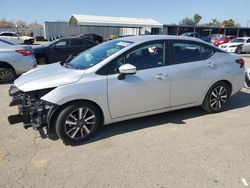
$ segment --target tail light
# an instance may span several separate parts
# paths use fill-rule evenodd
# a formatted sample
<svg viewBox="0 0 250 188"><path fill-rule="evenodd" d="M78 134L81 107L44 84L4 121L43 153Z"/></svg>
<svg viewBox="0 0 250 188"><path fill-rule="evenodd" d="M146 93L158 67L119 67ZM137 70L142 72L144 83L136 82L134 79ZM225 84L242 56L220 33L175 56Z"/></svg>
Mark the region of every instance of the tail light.
<svg viewBox="0 0 250 188"><path fill-rule="evenodd" d="M27 56L32 55L32 51L30 50L16 50L16 52L24 56Z"/></svg>
<svg viewBox="0 0 250 188"><path fill-rule="evenodd" d="M243 59L238 59L237 58L236 63L240 64L240 68L244 68L245 62Z"/></svg>

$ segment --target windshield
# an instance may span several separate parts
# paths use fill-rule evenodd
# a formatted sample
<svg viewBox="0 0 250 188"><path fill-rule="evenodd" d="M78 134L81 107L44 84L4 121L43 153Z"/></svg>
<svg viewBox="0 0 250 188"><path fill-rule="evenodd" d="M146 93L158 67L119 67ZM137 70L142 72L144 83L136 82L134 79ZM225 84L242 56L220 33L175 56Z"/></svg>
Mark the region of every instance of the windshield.
<svg viewBox="0 0 250 188"><path fill-rule="evenodd" d="M120 40L114 40L112 41L106 42L102 44L96 46L80 54L70 61L69 63L65 64L65 66L70 66L71 68L80 69L87 69L99 63L103 60L133 43L131 42Z"/></svg>
<svg viewBox="0 0 250 188"><path fill-rule="evenodd" d="M237 38L232 40L231 39L231 43L243 43L244 41L244 39L242 38Z"/></svg>

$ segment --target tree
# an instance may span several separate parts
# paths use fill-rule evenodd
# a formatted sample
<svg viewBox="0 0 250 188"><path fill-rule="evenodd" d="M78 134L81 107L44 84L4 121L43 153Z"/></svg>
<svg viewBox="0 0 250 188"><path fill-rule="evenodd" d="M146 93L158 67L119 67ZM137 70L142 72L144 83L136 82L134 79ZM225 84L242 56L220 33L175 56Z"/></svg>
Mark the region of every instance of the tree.
<svg viewBox="0 0 250 188"><path fill-rule="evenodd" d="M19 26L17 27L20 28L27 28L27 24L23 21L21 20L17 20L19 21L16 21L15 25Z"/></svg>
<svg viewBox="0 0 250 188"><path fill-rule="evenodd" d="M182 25L192 26L196 25L195 21L192 19L187 17L183 19L182 19L179 24Z"/></svg>
<svg viewBox="0 0 250 188"><path fill-rule="evenodd" d="M227 27L231 27L240 26L240 24L235 22L233 19L228 19L230 20L224 20L222 23L223 25Z"/></svg>
<svg viewBox="0 0 250 188"><path fill-rule="evenodd" d="M199 25L198 24L202 18L199 14L195 14L194 17L194 18L195 25Z"/></svg>
<svg viewBox="0 0 250 188"><path fill-rule="evenodd" d="M207 26L214 27L220 27L221 23L221 22L216 19L218 18L215 18L211 20L207 25Z"/></svg>
<svg viewBox="0 0 250 188"><path fill-rule="evenodd" d="M39 29L43 28L43 25L38 23L37 21L33 22L28 25L28 28L33 29Z"/></svg>
<svg viewBox="0 0 250 188"><path fill-rule="evenodd" d="M0 22L0 28L15 28L15 26L13 22L7 21L5 19L1 19Z"/></svg>

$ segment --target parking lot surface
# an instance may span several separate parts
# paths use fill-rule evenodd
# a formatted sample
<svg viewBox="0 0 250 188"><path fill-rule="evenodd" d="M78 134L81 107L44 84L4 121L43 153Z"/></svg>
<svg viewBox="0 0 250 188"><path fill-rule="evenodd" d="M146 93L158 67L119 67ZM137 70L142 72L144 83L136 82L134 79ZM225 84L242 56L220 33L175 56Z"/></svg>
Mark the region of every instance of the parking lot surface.
<svg viewBox="0 0 250 188"><path fill-rule="evenodd" d="M213 187L225 187L229 188L246 187L246 183L250 184L250 100L250 90L243 89L236 95L232 97L225 111L217 114L207 114L198 107L181 110L132 120L102 127L97 136L85 144L78 146L66 146L59 140L42 139L37 132L31 129L25 130L21 124L9 125L7 116L17 113L17 108L8 106L11 99L8 95L9 84L0 85L0 184L0 188L19 187L118 187L160 187L169 188L188 187L192 188ZM245 58L248 67L250 67L250 58Z"/></svg>

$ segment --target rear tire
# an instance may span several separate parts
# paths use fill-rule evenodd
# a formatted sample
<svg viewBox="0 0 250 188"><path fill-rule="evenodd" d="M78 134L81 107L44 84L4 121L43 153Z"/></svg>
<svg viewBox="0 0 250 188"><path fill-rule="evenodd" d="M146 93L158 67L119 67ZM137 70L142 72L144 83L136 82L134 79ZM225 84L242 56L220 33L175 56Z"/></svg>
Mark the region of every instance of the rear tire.
<svg viewBox="0 0 250 188"><path fill-rule="evenodd" d="M4 83L13 81L16 77L16 75L14 71L15 70L13 70L9 68L0 68L0 83Z"/></svg>
<svg viewBox="0 0 250 188"><path fill-rule="evenodd" d="M230 89L228 85L225 82L221 81L219 82L218 82L211 87L207 93L202 105L202 109L210 113L217 113L223 111L224 108L230 96Z"/></svg>
<svg viewBox="0 0 250 188"><path fill-rule="evenodd" d="M48 62L48 60L46 56L39 56L35 59L37 59L37 63L40 65L47 64Z"/></svg>
<svg viewBox="0 0 250 188"><path fill-rule="evenodd" d="M78 102L80 101L71 103L63 108L59 114L57 120L56 119L55 129L57 134L64 142L65 143L74 144L78 143L82 143L87 140L94 136L99 127L101 123L101 113L97 106L89 102Z"/></svg>

